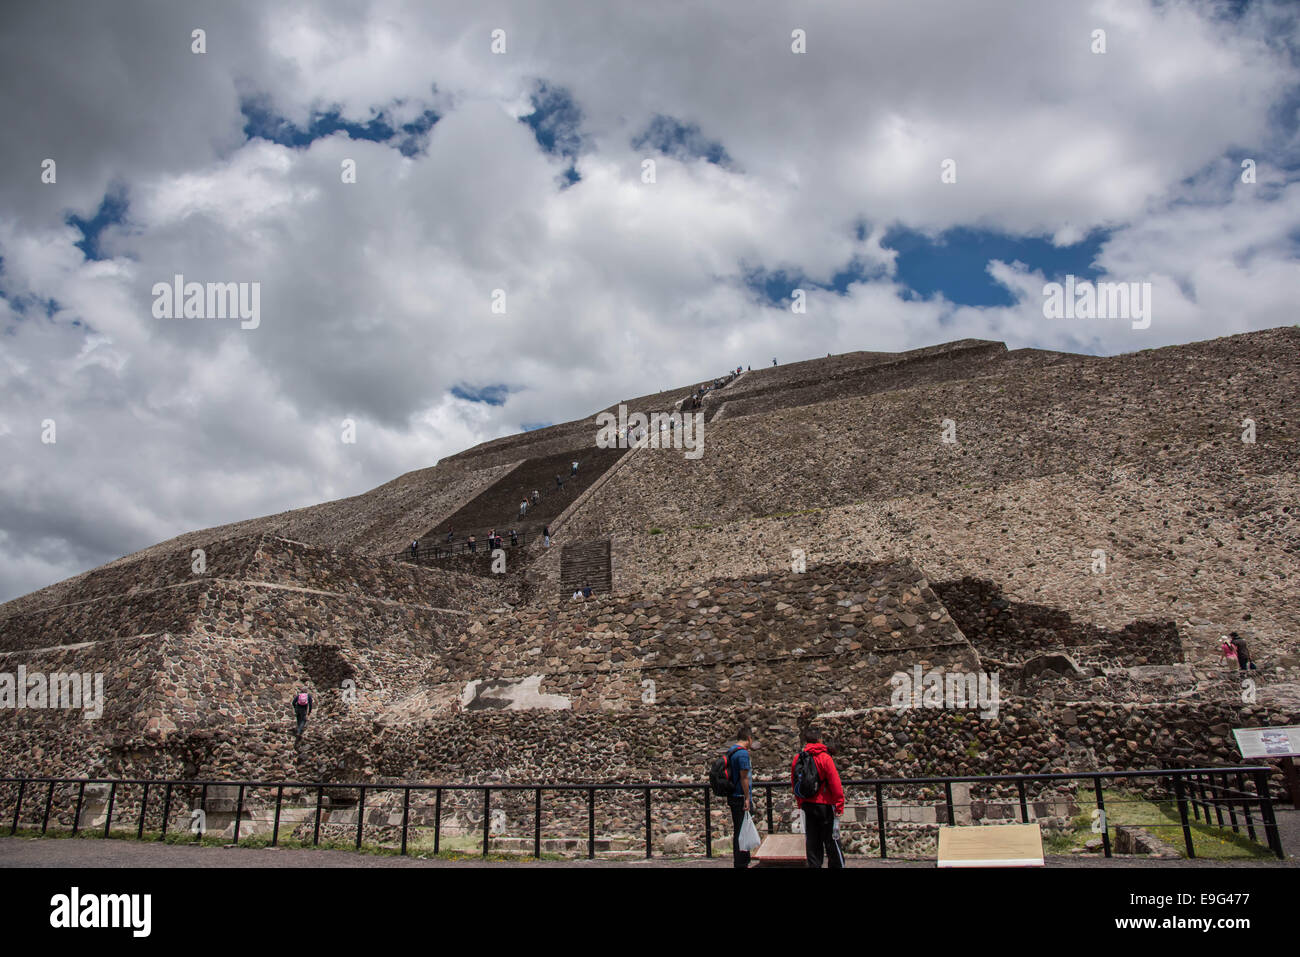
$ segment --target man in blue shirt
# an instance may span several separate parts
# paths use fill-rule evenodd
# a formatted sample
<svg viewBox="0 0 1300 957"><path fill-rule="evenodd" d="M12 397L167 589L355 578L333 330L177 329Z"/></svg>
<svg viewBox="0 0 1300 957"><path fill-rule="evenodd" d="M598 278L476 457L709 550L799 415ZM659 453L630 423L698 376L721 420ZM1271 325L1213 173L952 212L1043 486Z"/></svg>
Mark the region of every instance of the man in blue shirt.
<svg viewBox="0 0 1300 957"><path fill-rule="evenodd" d="M747 870L750 862L750 852L739 850L738 839L745 813L752 812L751 758L750 753L753 744L752 733L747 725L742 725L738 731L736 744L731 747L727 754L728 777L732 784L732 791L728 799L733 821L733 867Z"/></svg>

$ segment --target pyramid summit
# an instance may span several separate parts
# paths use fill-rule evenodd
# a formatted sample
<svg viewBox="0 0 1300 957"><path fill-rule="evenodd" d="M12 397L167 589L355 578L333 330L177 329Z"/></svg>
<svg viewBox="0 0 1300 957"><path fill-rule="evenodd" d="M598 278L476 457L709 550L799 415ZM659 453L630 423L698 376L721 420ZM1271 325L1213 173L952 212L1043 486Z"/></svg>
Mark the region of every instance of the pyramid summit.
<svg viewBox="0 0 1300 957"><path fill-rule="evenodd" d="M985 774L1152 767L1163 761L1220 764L1236 761L1229 728L1300 722L1298 478L1300 330L1289 327L1103 358L963 340L901 353L859 352L761 368L619 402L586 418L488 441L351 498L184 534L0 606L0 674L103 675L102 716L90 721L74 708L0 708L0 755L22 774L320 781L554 782L695 780L721 741L747 720L765 743L753 756L759 778L781 777L801 724L816 717L845 777ZM998 707L900 706L895 675L997 675ZM667 441L597 442L611 415L626 429L673 430L672 416L698 416L702 454L694 459ZM1220 656L1219 637L1238 631L1259 665L1249 689ZM287 701L304 685L316 702L306 735L296 739Z"/></svg>

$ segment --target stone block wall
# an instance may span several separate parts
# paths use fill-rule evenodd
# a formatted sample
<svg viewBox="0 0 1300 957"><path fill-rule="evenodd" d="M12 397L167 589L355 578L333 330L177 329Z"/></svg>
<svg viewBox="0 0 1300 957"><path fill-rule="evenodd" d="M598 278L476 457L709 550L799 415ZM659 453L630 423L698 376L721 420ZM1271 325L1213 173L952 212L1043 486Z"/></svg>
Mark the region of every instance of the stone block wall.
<svg viewBox="0 0 1300 957"><path fill-rule="evenodd" d="M1130 623L1113 633L1086 622L1077 622L1063 611L1040 605L1008 601L995 583L967 577L958 581L935 583L935 591L967 638L980 652L1005 662L1022 663L1027 658L1049 651L1068 651L1081 664L1102 666L1164 665L1180 663L1184 657L1177 628L1172 622L1141 621Z"/></svg>

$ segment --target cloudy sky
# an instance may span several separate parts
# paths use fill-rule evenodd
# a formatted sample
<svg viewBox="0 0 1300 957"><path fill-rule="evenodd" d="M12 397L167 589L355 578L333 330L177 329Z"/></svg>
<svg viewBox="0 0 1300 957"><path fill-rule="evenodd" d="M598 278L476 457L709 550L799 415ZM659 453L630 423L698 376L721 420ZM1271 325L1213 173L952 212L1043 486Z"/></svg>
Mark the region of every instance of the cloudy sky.
<svg viewBox="0 0 1300 957"><path fill-rule="evenodd" d="M108 1L6 4L0 15L0 157L0 601L184 531L351 495L490 437L578 417L615 401L718 374L726 368L854 350L901 350L970 336L1105 355L1294 323L1300 279L1300 6L1292 3L997 0L634 3L598 2L154 3ZM1152 284L1152 322L1043 318L1043 285L1066 276ZM184 281L259 284L257 328L229 319L159 318L155 285ZM791 311L793 289L806 291L806 313ZM355 422L355 443L343 442L343 420Z"/></svg>

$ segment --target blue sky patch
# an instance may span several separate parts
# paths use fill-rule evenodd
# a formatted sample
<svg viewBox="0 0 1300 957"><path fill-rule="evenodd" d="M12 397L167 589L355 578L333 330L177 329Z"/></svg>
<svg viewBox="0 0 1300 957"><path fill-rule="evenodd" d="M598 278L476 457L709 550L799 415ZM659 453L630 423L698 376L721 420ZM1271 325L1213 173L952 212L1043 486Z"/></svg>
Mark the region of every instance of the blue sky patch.
<svg viewBox="0 0 1300 957"><path fill-rule="evenodd" d="M881 246L898 252L895 277L900 284L925 299L940 294L954 304L972 306L1011 306L1015 301L1011 292L994 280L987 270L989 261L1021 262L1031 270L1042 271L1049 281L1072 274L1079 278L1096 279L1101 273L1092 265L1109 233L1104 230L1095 230L1081 242L1057 248L1046 238L1016 236L985 230L959 228L947 231L934 238L898 225L885 232Z"/></svg>
<svg viewBox="0 0 1300 957"><path fill-rule="evenodd" d="M819 282L800 272L786 269L770 270L761 267L749 268L742 265L743 280L746 287L757 293L767 303L773 305L788 305L795 289L803 289L807 294L815 290L829 291L841 295L846 294L851 284L885 276L884 267L868 268L861 260L854 259L833 274L829 282Z"/></svg>
<svg viewBox="0 0 1300 957"><path fill-rule="evenodd" d="M1032 270L1041 270L1049 280L1061 279L1069 272L1079 278L1096 279L1101 272L1092 265L1109 233L1098 229L1078 244L1058 248L1045 238L1014 236L990 231L961 228L950 230L934 238L897 225L886 232L880 245L897 251L895 278L901 287L899 297L908 301L925 300L939 294L954 304L973 306L1009 306L1015 304L1010 291L995 281L987 271L989 261L996 259L1008 263L1019 261ZM871 267L856 258L834 272L828 282L817 281L796 270L741 266L744 284L769 305L789 305L794 289L819 290L844 295L851 284L887 277L883 267ZM854 230L859 242L867 237L868 227L859 223Z"/></svg>
<svg viewBox="0 0 1300 957"><path fill-rule="evenodd" d="M46 319L51 319L62 307L58 301L52 298L42 299L35 296L12 296L6 292L0 290L0 296L8 301L11 309L20 316L27 318L30 311L34 309L44 313ZM73 325L81 324L74 320Z"/></svg>
<svg viewBox="0 0 1300 957"><path fill-rule="evenodd" d="M403 155L412 156L422 151L425 136L440 117L435 111L426 110L412 122L394 128L384 111L379 111L365 124L344 119L337 108L327 111L314 111L305 130L273 111L265 95L246 97L241 101L241 111L245 118L244 134L249 138L261 138L291 148L303 148L317 140L341 131L346 132L351 139L393 144Z"/></svg>
<svg viewBox="0 0 1300 957"><path fill-rule="evenodd" d="M483 403L495 406L503 406L512 388L505 384L494 384L481 387L476 387L465 385L456 385L450 391L453 396L464 401Z"/></svg>
<svg viewBox="0 0 1300 957"><path fill-rule="evenodd" d="M87 220L72 214L67 215L65 222L79 229L83 235L83 239L75 244L81 250L88 260L100 260L108 258L100 253L99 237L106 227L123 223L128 205L124 189L118 188L106 193L95 214Z"/></svg>
<svg viewBox="0 0 1300 957"><path fill-rule="evenodd" d="M648 148L682 161L688 161L701 158L716 165L727 167L731 165L731 158L721 143L707 139L697 124L682 122L670 116L656 114L645 130L630 142L633 149L640 150Z"/></svg>
<svg viewBox="0 0 1300 957"><path fill-rule="evenodd" d="M583 145L581 130L582 112L568 90L539 81L530 99L535 111L519 120L531 128L538 145L548 154L569 159L570 163L562 175L563 186L569 186L580 181L581 177L574 163Z"/></svg>

